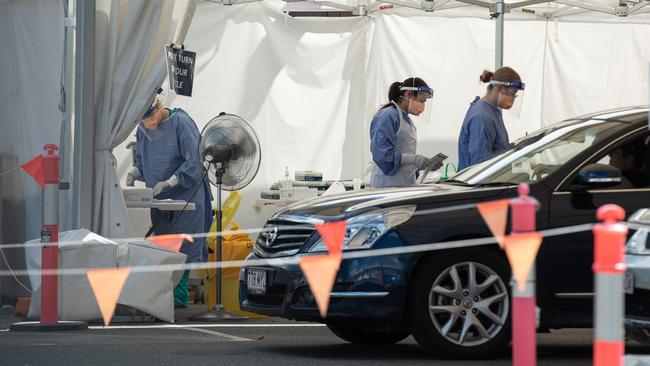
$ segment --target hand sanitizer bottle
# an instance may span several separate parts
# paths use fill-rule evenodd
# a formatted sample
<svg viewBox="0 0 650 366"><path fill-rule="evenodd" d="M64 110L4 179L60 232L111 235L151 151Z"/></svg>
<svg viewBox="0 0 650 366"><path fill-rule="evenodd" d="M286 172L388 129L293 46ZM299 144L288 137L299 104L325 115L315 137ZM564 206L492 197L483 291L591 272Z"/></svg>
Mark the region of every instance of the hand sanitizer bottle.
<svg viewBox="0 0 650 366"><path fill-rule="evenodd" d="M290 180L288 166L286 166L285 169L285 178L282 185L283 188L292 188L292 181Z"/></svg>

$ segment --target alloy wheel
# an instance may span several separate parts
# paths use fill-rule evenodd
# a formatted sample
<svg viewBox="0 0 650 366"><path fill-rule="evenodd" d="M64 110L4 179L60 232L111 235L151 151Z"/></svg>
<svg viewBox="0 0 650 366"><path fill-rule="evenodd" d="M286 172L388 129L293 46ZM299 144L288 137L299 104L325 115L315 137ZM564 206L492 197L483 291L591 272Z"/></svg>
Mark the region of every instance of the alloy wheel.
<svg viewBox="0 0 650 366"><path fill-rule="evenodd" d="M509 300L507 287L497 273L489 267L480 263L472 262L465 262L452 265L440 273L433 283L429 295L429 314L437 331L449 341L460 346L473 347L484 343L495 337L502 329L508 316L509 308Z"/></svg>

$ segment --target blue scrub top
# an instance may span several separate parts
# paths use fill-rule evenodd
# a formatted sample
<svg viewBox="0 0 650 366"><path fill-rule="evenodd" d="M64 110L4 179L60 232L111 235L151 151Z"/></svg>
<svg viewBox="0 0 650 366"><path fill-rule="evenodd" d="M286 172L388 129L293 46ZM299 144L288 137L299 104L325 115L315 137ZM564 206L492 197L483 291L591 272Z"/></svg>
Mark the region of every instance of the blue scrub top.
<svg viewBox="0 0 650 366"><path fill-rule="evenodd" d="M195 211L161 211L157 209L151 209L151 217L155 235L178 233L196 234L208 232L212 221L211 194L209 183L206 177L198 155L198 145L200 134L195 123L187 113L181 109L170 110L170 117L161 122L157 129L147 137L142 130L138 129L136 135L136 165L142 175L140 180L144 181L147 187L153 188L158 182L167 180L174 174L178 179L178 185L160 194L156 199L169 199L189 201L195 204ZM207 260L207 252L202 238L195 238L194 243L184 242L180 251L188 255L187 262L198 262Z"/></svg>
<svg viewBox="0 0 650 366"><path fill-rule="evenodd" d="M458 167L459 171L468 167L490 159L508 149L509 145L509 137L503 121L501 110L487 101L476 97L470 106L467 112L461 128L458 145L459 165Z"/></svg>

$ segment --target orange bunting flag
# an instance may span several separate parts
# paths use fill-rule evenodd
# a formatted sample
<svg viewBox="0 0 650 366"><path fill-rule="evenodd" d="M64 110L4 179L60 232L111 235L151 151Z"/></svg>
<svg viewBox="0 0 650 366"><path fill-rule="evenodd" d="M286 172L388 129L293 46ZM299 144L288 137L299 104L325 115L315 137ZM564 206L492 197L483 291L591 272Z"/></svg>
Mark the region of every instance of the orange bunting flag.
<svg viewBox="0 0 650 366"><path fill-rule="evenodd" d="M504 239L504 248L511 266L512 273L516 280L520 291L524 291L529 273L533 265L542 241L542 235L537 232L530 232L528 233L520 233L507 236Z"/></svg>
<svg viewBox="0 0 650 366"><path fill-rule="evenodd" d="M504 245L503 238L505 234L507 219L507 215L509 203L509 199L505 199L501 200L479 203L477 204L477 208L483 219L493 235L497 240L502 250Z"/></svg>
<svg viewBox="0 0 650 366"><path fill-rule="evenodd" d="M301 258L299 264L306 278L319 309L322 318L326 318L330 299L330 296L336 277L342 259L340 255L321 255L319 256L311 256Z"/></svg>
<svg viewBox="0 0 650 366"><path fill-rule="evenodd" d="M317 224L316 227L320 235L324 240L330 254L342 254L342 247L345 236L346 230L347 221L336 221L322 224Z"/></svg>
<svg viewBox="0 0 650 366"><path fill-rule="evenodd" d="M108 326L113 316L115 308L124 284L130 273L130 268L106 268L98 269L88 270L86 274L103 317L105 326Z"/></svg>
<svg viewBox="0 0 650 366"><path fill-rule="evenodd" d="M184 240L186 240L193 243L193 237L187 234L165 234L163 235L156 235L148 237L146 239L164 249L174 252L179 252L181 246Z"/></svg>
<svg viewBox="0 0 650 366"><path fill-rule="evenodd" d="M42 159L42 155L38 155L26 163L22 164L21 167L25 172L34 178L34 179L40 186L43 189L45 185L44 179Z"/></svg>

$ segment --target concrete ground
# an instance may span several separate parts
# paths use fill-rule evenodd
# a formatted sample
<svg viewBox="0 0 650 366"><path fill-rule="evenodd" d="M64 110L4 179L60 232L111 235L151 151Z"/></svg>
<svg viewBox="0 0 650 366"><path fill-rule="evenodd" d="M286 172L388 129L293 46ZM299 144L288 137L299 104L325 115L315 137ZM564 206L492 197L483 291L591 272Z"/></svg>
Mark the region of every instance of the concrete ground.
<svg viewBox="0 0 650 366"><path fill-rule="evenodd" d="M241 323L219 324L203 324L187 321L188 316L205 310L204 305L192 305L187 309L177 310L177 323L173 325L152 322L136 324L131 323L113 324L106 328L99 324L91 324L89 330L76 332L35 333L8 331L9 324L21 320L14 317L12 309L0 310L0 365L152 365L157 364L178 365L251 365L256 364L275 365L357 365L511 365L511 359L506 355L498 359L481 361L449 361L423 351L411 337L393 346L379 348L349 344L337 338L325 327L319 324L294 322L273 318L248 320ZM569 329L538 335L538 365L592 365L591 330L577 330ZM650 349L629 341L626 345L626 353L650 353Z"/></svg>

